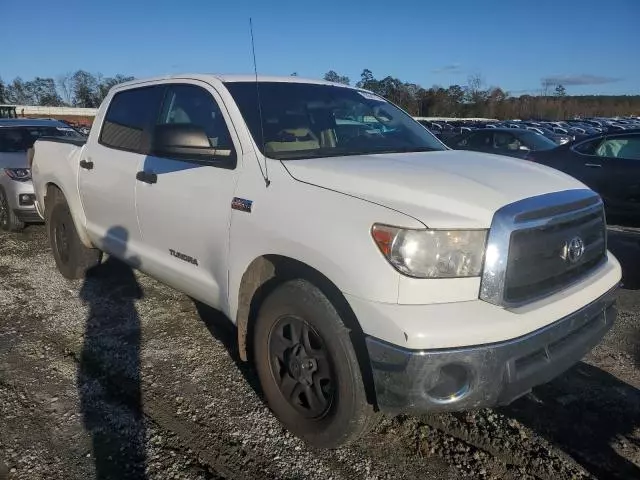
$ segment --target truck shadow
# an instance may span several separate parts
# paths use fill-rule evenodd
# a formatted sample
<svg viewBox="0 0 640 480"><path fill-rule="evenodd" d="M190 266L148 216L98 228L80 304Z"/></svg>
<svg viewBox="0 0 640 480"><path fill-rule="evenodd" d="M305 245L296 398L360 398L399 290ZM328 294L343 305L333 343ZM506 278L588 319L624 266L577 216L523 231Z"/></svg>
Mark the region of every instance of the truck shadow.
<svg viewBox="0 0 640 480"><path fill-rule="evenodd" d="M599 368L581 362L564 374L548 384L536 388L532 394L498 410L505 415L519 421L567 453L584 468L598 479L640 479L640 467L623 456L624 450L640 450L640 439L635 431L640 425L640 391Z"/></svg>
<svg viewBox="0 0 640 480"><path fill-rule="evenodd" d="M84 340L77 370L77 385L85 429L91 435L93 457L97 479L144 479L146 459L145 442L145 428L142 405L140 366L140 351L141 329L135 302L143 297L144 293L135 276L133 269L139 266L137 258L129 258L126 264L110 256L106 261L90 269L87 273L79 296L90 309L85 325ZM119 237L126 242L120 246L114 244L112 251L122 257L128 236L126 230L120 227L110 229L108 237Z"/></svg>
<svg viewBox="0 0 640 480"><path fill-rule="evenodd" d="M245 362L240 359L237 337L237 328L222 312L196 300L193 300L197 313L207 329L212 336L223 344L229 355L235 363L239 371L257 395L262 402L264 400L257 373L250 362Z"/></svg>

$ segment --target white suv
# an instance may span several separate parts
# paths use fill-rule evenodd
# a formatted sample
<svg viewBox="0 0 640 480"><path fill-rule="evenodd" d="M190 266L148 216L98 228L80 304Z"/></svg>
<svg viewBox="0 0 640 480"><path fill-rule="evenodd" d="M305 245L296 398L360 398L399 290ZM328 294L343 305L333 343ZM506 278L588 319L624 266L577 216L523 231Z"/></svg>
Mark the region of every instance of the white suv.
<svg viewBox="0 0 640 480"><path fill-rule="evenodd" d="M28 152L32 147L37 138L44 136L75 138L83 138L80 134L62 122L51 120L27 119L1 119L0 124L0 228L6 231L21 231L27 223L37 223L42 221L35 208L35 197L31 180L31 172L28 156Z"/></svg>

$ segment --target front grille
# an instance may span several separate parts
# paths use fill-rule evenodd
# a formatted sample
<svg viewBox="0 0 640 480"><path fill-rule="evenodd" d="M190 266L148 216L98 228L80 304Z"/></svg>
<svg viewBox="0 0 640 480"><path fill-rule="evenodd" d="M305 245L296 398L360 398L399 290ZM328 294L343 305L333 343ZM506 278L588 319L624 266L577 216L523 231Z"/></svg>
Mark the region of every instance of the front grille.
<svg viewBox="0 0 640 480"><path fill-rule="evenodd" d="M561 290L581 279L606 260L606 227L602 199L594 192L587 189L579 189L551 193L524 199L505 206L498 210L494 216L489 233L481 283L480 298L493 304L510 307L533 301Z"/></svg>
<svg viewBox="0 0 640 480"><path fill-rule="evenodd" d="M509 254L505 281L504 300L509 303L522 303L554 292L577 280L602 262L606 253L606 228L602 210L588 211L583 215L555 224L519 230L512 233L509 248ZM580 238L584 246L584 252L574 264L567 257L567 247L573 238Z"/></svg>

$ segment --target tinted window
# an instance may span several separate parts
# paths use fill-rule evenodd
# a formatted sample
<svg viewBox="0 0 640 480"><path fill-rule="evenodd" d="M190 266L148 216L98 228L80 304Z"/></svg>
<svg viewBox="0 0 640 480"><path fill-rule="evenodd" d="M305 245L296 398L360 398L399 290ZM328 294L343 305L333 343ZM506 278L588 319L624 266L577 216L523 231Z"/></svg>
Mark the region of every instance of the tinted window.
<svg viewBox="0 0 640 480"><path fill-rule="evenodd" d="M540 151L549 150L557 147L557 144L548 138L543 135L534 132L529 131L525 132L518 133L519 142L527 147L531 150L536 151Z"/></svg>
<svg viewBox="0 0 640 480"><path fill-rule="evenodd" d="M595 152L595 150L601 142L603 140L600 138L595 139L581 143L573 147L574 150L582 154L587 155L593 155Z"/></svg>
<svg viewBox="0 0 640 480"><path fill-rule="evenodd" d="M110 104L103 125L99 142L108 147L141 153L145 153L148 149L148 132L155 121L161 103L164 86L154 86L128 90L116 94Z"/></svg>
<svg viewBox="0 0 640 480"><path fill-rule="evenodd" d="M168 87L158 124L188 124L202 128L208 136L211 147L226 150L232 148L231 138L220 108L210 93L199 87L192 85L173 85Z"/></svg>
<svg viewBox="0 0 640 480"><path fill-rule="evenodd" d="M286 82L228 82L226 86L233 97L258 147L268 156L279 159L295 159L402 152L444 150L444 146L426 129L404 112L377 95L351 88L317 84ZM338 138L336 132L345 121L367 126L351 130ZM257 86L260 94L261 116L257 98Z"/></svg>
<svg viewBox="0 0 640 480"><path fill-rule="evenodd" d="M0 128L0 152L14 152L25 151L33 146L34 142L39 138L43 136L48 136L67 137L83 139L82 135L71 128L61 124L60 126L28 126L20 127Z"/></svg>
<svg viewBox="0 0 640 480"><path fill-rule="evenodd" d="M604 157L625 159L634 160L640 160L640 136L624 136L606 139L599 145L595 151L595 156Z"/></svg>
<svg viewBox="0 0 640 480"><path fill-rule="evenodd" d="M513 134L506 132L496 132L494 138L494 142L493 147L497 149L517 150L521 144Z"/></svg>
<svg viewBox="0 0 640 480"><path fill-rule="evenodd" d="M471 148L490 148L492 140L493 132L479 132L477 133L471 134L457 144L460 146L465 146Z"/></svg>

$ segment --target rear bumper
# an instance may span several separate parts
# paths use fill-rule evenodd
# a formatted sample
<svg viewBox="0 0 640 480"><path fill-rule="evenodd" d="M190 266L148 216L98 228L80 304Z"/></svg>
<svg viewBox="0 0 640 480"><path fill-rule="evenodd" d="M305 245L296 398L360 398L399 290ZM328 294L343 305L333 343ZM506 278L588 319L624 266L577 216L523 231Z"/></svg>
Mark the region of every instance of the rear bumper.
<svg viewBox="0 0 640 480"><path fill-rule="evenodd" d="M420 350L403 349L372 337L366 339L373 374L378 405L382 411L393 413L416 413L428 411L458 411L507 404L529 392L531 388L549 381L576 363L597 344L611 327L616 318L615 297L616 287L583 308L545 327L515 339L491 344L456 349Z"/></svg>

